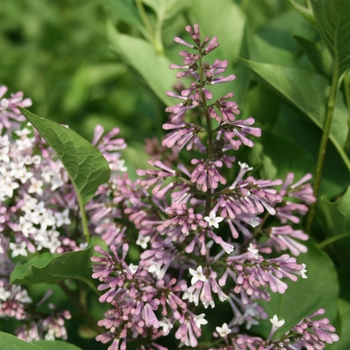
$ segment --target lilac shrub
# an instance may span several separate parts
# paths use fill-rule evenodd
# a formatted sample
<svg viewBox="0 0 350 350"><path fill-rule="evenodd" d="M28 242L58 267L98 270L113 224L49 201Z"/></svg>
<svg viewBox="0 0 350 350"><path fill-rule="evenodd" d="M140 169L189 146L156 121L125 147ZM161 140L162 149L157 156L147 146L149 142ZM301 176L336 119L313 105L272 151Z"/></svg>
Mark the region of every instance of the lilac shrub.
<svg viewBox="0 0 350 350"><path fill-rule="evenodd" d="M269 301L272 293L286 293L288 286L285 279L293 281L306 277L306 264L298 263L295 256L308 251L303 243L309 238L297 225L315 200L309 183L310 173L295 182L291 172L284 181L273 179L258 179L252 175L252 167L236 159L241 147L254 147L253 137L261 137L261 129L254 126L254 118L239 120L240 111L231 91L216 100L210 86L234 81L235 75L224 76L228 61L215 60L211 65L203 59L218 47L218 38L201 38L198 25L185 27L194 43L176 37L174 41L194 51L179 51L184 65L171 64L170 68L181 70L175 76L193 80L188 87L177 85L176 92L166 93L180 102L167 108L171 118L162 126L167 133L159 145L155 139L148 140L146 146L151 158L149 163L152 168L137 171L138 178L134 181L129 179L120 151L126 147L125 141L117 137L119 130L115 129L105 135L102 126L96 126L92 144L98 148L110 164L112 175L108 183L100 186L95 196L86 206L90 233L102 238L110 248L110 253L99 246L95 247L92 278L96 280L101 295L99 301L110 307L97 325L106 331L96 336L96 340L109 345L108 350L125 349L129 346L140 349L162 349L185 347L215 349L321 349L339 338L327 319L313 319L325 312L322 308L305 318L278 339L272 339L277 329L285 323L275 315L271 320L272 328L267 340L250 334L251 327L268 317L259 301ZM1 183L0 232L0 316L18 319L23 323L15 332L19 338L28 341L43 339L67 339L65 321L71 317L69 310L59 310L50 303L52 312L44 315L35 311L41 304L50 300L51 291L35 304L25 287L10 284L9 277L18 259L46 251L60 254L84 249L87 245L79 221L79 211L76 193L62 164L52 150L21 114L17 107L28 107L32 102L18 93L5 99L6 87L0 88L0 179ZM225 309L224 318L218 320L216 312Z"/></svg>
<svg viewBox="0 0 350 350"><path fill-rule="evenodd" d="M129 342L140 349L167 349L166 336L177 341L176 347L223 349L315 349L338 340L334 327L329 326L327 318L312 322L311 318L323 313L322 308L303 320L278 340L272 340L272 334L285 323L273 316L270 336L266 339L252 336L246 331L268 317L258 300L269 301L271 292L284 294L288 287L284 280L296 281L300 278L307 278L305 264L299 264L294 256L307 252L307 247L300 242L309 239L305 233L294 227L308 211L308 205L315 201L310 184L310 173L294 183L294 176L291 172L285 180L258 179L248 173L254 170L245 163L236 160L235 152L243 146L254 147L253 137L260 137L261 129L254 126L255 119L238 120L240 112L231 92L213 101L212 85L234 81L235 75L223 76L229 62L216 60L211 65L202 60L219 46L217 37L200 39L199 25L185 27L194 43L176 37L174 41L194 51L179 51L184 65L171 64L170 68L180 70L176 78L191 77L190 87L177 86L177 91L166 94L181 101L165 110L170 113L170 120L162 126L168 132L160 144L148 139L147 148L153 158L149 162L153 169L138 170L139 179L133 182L125 175L114 179L111 188L112 203L126 224L116 235L114 224L110 234L104 229L104 237L111 245L111 254L96 246L92 277L99 280L100 302L109 304L110 308L98 325L106 328L106 332L95 338L103 343L112 342L108 350L126 349ZM140 258L136 265L128 256L128 250L136 244L140 252ZM215 309L225 305L225 322L210 317ZM205 345L200 343L204 329L215 329L211 338L206 337ZM232 180L226 176L225 168L235 168L238 175ZM188 151L187 163L183 163L179 156Z"/></svg>

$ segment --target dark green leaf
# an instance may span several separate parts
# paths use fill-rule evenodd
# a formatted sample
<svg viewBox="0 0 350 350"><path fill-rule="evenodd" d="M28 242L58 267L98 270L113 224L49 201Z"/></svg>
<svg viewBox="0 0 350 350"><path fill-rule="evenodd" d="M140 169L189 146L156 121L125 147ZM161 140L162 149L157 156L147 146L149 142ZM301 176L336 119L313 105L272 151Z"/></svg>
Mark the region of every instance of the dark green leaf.
<svg viewBox="0 0 350 350"><path fill-rule="evenodd" d="M342 75L350 66L350 0L312 0L313 7L318 29L322 37L335 61L335 65L339 68L339 75Z"/></svg>
<svg viewBox="0 0 350 350"><path fill-rule="evenodd" d="M257 80L268 86L306 114L318 127L322 129L325 113L326 100L328 85L327 79L321 76L305 70L255 62L246 60L242 60L256 75ZM343 149L347 138L348 131L347 120L348 118L346 109L339 95L337 102L331 128L330 139L342 157L346 165L350 170L350 163L348 158Z"/></svg>
<svg viewBox="0 0 350 350"><path fill-rule="evenodd" d="M318 43L304 38L299 36L294 36L298 43L305 53L307 57L315 69L316 73L321 74L329 78L331 77L332 71L332 58L326 48L322 45Z"/></svg>
<svg viewBox="0 0 350 350"><path fill-rule="evenodd" d="M298 35L309 39L310 40L314 40L317 34L316 30L311 26L293 9L289 11L285 11L274 17L270 20L263 26L257 30L256 34L272 45L278 47L288 50L295 53L300 49L297 44L293 38L293 35Z"/></svg>
<svg viewBox="0 0 350 350"><path fill-rule="evenodd" d="M286 66L291 66L295 65L295 55L289 51L272 45L267 42L263 39L256 35L249 41L250 47L250 56L251 60L260 62L264 63L268 63Z"/></svg>
<svg viewBox="0 0 350 350"><path fill-rule="evenodd" d="M326 236L326 240L323 244L331 245L336 252L337 260L343 265L347 264L350 265L349 247L350 243L350 187L349 187L343 196L335 202L331 202L323 198L319 199L317 210L317 217ZM334 242L331 238L336 239Z"/></svg>
<svg viewBox="0 0 350 350"><path fill-rule="evenodd" d="M108 163L101 153L85 139L72 130L67 128L52 121L45 119L39 117L25 109L19 107L23 114L39 132L46 141L53 149L63 164L74 186L77 193L82 199L85 205L94 195L98 187L108 181L110 176L110 168Z"/></svg>
<svg viewBox="0 0 350 350"><path fill-rule="evenodd" d="M299 179L307 173L312 172L315 166L315 163L310 155L302 149L298 147L284 138L276 135L266 130L264 130L260 139L259 137L259 142L262 146L260 157L262 158L256 158L254 162L259 162L256 164L252 163L251 165L261 165L260 174L262 178L279 178L283 180L285 179L288 173L292 171L295 175L295 180ZM259 156L255 153L259 152L259 146L256 151L254 146L251 152L255 157Z"/></svg>
<svg viewBox="0 0 350 350"><path fill-rule="evenodd" d="M13 271L10 279L11 283L23 285L43 283L54 283L66 280L67 279L80 279L94 288L91 277L92 271L90 258L94 253L94 246L99 245L106 248L106 243L101 239L93 236L91 242L87 248L83 250L65 253L60 255L56 255L45 253L32 258L26 263L22 265L17 265Z"/></svg>
<svg viewBox="0 0 350 350"><path fill-rule="evenodd" d="M337 273L331 259L323 252L317 248L312 240L306 243L309 249L307 254L301 254L298 258L298 263L305 263L307 271L307 279L299 278L298 282L287 282L289 286L284 295L271 293L271 301L262 303L263 307L269 316L267 320L262 321L260 325L254 328L261 334L267 337L271 329L271 324L269 319L276 315L280 319L284 319L285 323L283 327L277 331L277 337L288 330L300 321L304 317L308 316L318 309L323 307L326 311L325 317L329 318L332 324L337 316L337 299L339 290Z"/></svg>
<svg viewBox="0 0 350 350"><path fill-rule="evenodd" d="M339 298L338 303L340 322L340 328L337 327L336 334L338 334L340 338L338 342L332 344L327 346L327 350L346 350L350 349L350 331L349 333L350 325L350 302L347 301Z"/></svg>
<svg viewBox="0 0 350 350"><path fill-rule="evenodd" d="M280 108L276 122L273 129L274 133L291 142L296 146L301 148L305 152L309 154L312 158L311 164L315 167L311 170L312 174L315 170L322 132L310 119L305 117L301 111L286 103L284 103ZM345 164L333 144L329 143L326 154L320 192L329 198L333 198L341 193L349 185L349 174ZM297 161L299 154L297 151L292 157ZM276 114L272 115L276 118Z"/></svg>
<svg viewBox="0 0 350 350"><path fill-rule="evenodd" d="M350 186L344 195L340 199L333 203L323 198L320 199L320 203L322 203L322 216L323 226L327 228L327 230L331 236L336 235L341 235L345 234L350 233Z"/></svg>
<svg viewBox="0 0 350 350"><path fill-rule="evenodd" d="M112 46L112 49L124 57L125 61L129 64L144 78L146 82L153 91L166 105L170 105L174 104L174 101L166 95L166 91L171 90L174 84L176 83L175 72L169 69L170 61L165 57L157 55L155 49L146 41L132 36L121 34L110 24L108 27L108 36Z"/></svg>

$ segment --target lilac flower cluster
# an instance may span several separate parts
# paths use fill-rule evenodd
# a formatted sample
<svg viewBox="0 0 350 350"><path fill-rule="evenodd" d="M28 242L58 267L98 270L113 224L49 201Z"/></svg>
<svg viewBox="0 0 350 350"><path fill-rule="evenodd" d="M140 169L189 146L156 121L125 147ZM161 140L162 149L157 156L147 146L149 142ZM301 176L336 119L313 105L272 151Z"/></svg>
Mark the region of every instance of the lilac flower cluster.
<svg viewBox="0 0 350 350"><path fill-rule="evenodd" d="M8 97L4 97L8 89L4 86L0 86L0 276L0 317L11 317L26 323L16 331L19 337L26 340L51 339L59 338L66 339L67 336L63 321L70 318L69 312L53 310L51 314L39 316L33 312L37 306L24 287L9 284L9 277L15 266L16 259L43 251L58 253L77 250L86 247L80 227L71 226L74 219L79 217L78 203L73 186L70 182L67 174L54 152L26 120L17 107L30 107L31 99L23 99L23 93L19 92ZM120 130L115 129L103 137L104 129L100 126L96 126L93 142L109 161L113 173L126 170L118 151L126 147L124 140L115 137ZM107 203L100 202L101 197L106 196L106 188L101 188L96 200L89 203L90 225L94 231L98 223L101 233L103 229L100 220L101 203L106 210ZM116 216L113 211L110 215L112 222ZM104 226L108 222L104 217Z"/></svg>
<svg viewBox="0 0 350 350"><path fill-rule="evenodd" d="M215 308L219 304L227 304L232 311L224 324L211 324L217 328L213 335L215 344L220 344L220 349L263 349L284 348L297 349L314 344L322 348L325 342L337 341L335 330L324 321L319 323L310 321L311 316L294 328L278 344L270 338L266 340L241 333L241 327L249 328L268 316L257 301L270 299L270 293L285 293L288 286L283 279L295 280L306 277L306 265L297 263L295 256L308 250L300 241L308 240L308 235L293 227L308 210L307 206L315 201L310 184L310 173L295 183L291 172L285 180L261 180L247 174L253 169L246 164L236 161L235 153L241 146L254 147L254 142L249 138L261 136L261 130L254 126L254 118L238 120L240 112L231 92L214 101L209 86L234 81L235 75L223 76L229 62L216 60L210 65L202 60L219 45L216 37L201 39L198 25L185 27L194 43L176 37L174 41L189 48L194 52L180 51L183 65L172 64L169 68L182 70L175 76L193 78L190 87L166 94L181 101L165 110L170 113L170 120L162 126L168 132L159 146L154 140L146 144L153 159L148 162L152 168L137 171L139 178L133 182L125 175L116 177L110 188L111 208L121 220L118 235L107 225L106 229L96 228L111 245L112 255L97 246L98 255L92 258L94 265L93 278L100 280L99 290L105 291L99 300L111 306L99 324L107 330L96 339L104 343L112 341L109 350L126 349L128 342L137 343L140 349L166 349L160 340L170 334L178 340L178 346L198 348L203 329L209 320L203 310ZM128 257L129 246L135 247L135 242L141 256L137 262ZM185 164L180 161L183 150L191 151L192 159ZM237 176L232 180L226 177L226 168L235 168ZM268 256L273 252L287 252L275 258Z"/></svg>

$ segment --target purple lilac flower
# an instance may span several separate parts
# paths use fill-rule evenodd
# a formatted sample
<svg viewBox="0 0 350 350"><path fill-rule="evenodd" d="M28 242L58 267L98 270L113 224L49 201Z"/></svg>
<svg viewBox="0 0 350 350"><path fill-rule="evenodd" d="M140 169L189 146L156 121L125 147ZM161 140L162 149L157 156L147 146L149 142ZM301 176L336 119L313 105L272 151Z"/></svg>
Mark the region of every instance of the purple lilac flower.
<svg viewBox="0 0 350 350"><path fill-rule="evenodd" d="M169 121L162 126L168 133L158 146L151 145L151 169L136 171L140 178L133 182L125 175L116 174L110 194L116 225L119 218L132 224L133 239L127 233L130 227L118 227L124 233L107 236L113 255L96 248L101 256L92 258L94 265L93 277L99 279L100 301L110 303L110 309L99 323L108 331L96 337L102 343L113 342L109 349L125 349L128 340L134 337L151 339L142 348L164 349L154 342L160 337L172 334L179 342L179 346L198 347L202 326L207 325L206 315L193 313L201 306L206 310L224 302L232 311L227 322L215 325L214 337L221 339L221 349L273 349L275 343L261 338L238 333L242 324L248 329L268 316L257 301L270 299L270 292L284 294L288 286L283 279L297 280L299 276L306 279L306 266L287 254L270 259L269 254L288 249L296 256L306 248L296 240L307 240L307 235L291 225L300 222L299 216L305 214L313 198L308 175L292 186L293 178L289 174L284 184L281 180L259 179L246 174L253 169L244 163L236 162L235 151L244 146L254 147L251 137L261 137L261 129L253 126L255 119L237 120L240 111L231 92L214 101L210 88L212 84L229 83L235 79L235 75L223 76L229 64L226 60L216 60L211 65L201 60L218 46L217 37L201 39L199 25L186 26L186 31L192 36L193 44L177 37L174 41L195 52L184 51L179 52L183 65L173 64L169 68L182 70L175 75L179 78L186 76L193 80L188 87L178 84L175 92L166 93L180 101L165 110L170 113ZM111 222L98 224L98 220L110 216L112 210L109 206L94 213L97 233L109 229ZM135 243L140 252L139 262L128 263L127 247L123 242ZM225 168L237 170L236 178L230 180L225 177ZM181 164L181 156L187 149L194 155ZM92 203L92 211L99 206ZM269 222L271 216L278 219ZM269 238L260 241L260 236Z"/></svg>

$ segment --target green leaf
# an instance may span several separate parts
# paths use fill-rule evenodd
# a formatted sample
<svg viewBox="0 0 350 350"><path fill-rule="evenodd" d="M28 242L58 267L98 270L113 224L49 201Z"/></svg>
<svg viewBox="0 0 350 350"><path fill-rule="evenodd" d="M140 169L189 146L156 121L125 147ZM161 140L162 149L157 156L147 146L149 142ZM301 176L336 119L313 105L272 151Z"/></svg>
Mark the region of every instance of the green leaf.
<svg viewBox="0 0 350 350"><path fill-rule="evenodd" d="M19 339L13 335L8 333L0 332L0 342L2 350L79 350L80 348L74 345L61 341L49 341L43 340L31 342L27 342Z"/></svg>
<svg viewBox="0 0 350 350"><path fill-rule="evenodd" d="M13 335L8 333L0 332L0 339L1 349L6 350L42 350L46 349L44 348L39 345L38 345L28 342L23 341L19 339Z"/></svg>
<svg viewBox="0 0 350 350"><path fill-rule="evenodd" d="M322 229L325 233L327 238L324 244L328 244L332 243L332 247L336 252L337 260L341 264L346 264L350 265L349 247L350 243L350 186L349 186L345 194L341 198L334 202L331 202L322 197L319 201L317 208L317 218L320 222ZM332 238L338 238L336 241L332 240Z"/></svg>
<svg viewBox="0 0 350 350"><path fill-rule="evenodd" d="M320 201L322 204L322 219L324 227L326 227L330 234L331 235L341 235L345 234L350 233L350 188L349 186L346 192L340 199L335 202L331 202L325 199L326 198L321 198Z"/></svg>
<svg viewBox="0 0 350 350"><path fill-rule="evenodd" d="M251 60L265 63L269 63L274 64L286 66L293 66L295 63L295 55L289 51L272 45L267 42L263 39L256 35L249 41L250 47L250 56Z"/></svg>
<svg viewBox="0 0 350 350"><path fill-rule="evenodd" d="M269 87L282 96L288 101L302 111L321 129L323 128L323 123L325 116L325 112L327 89L329 88L327 79L317 74L305 70L269 64L265 64L241 59L256 75L256 79ZM346 108L341 100L341 96L338 96L336 107L331 128L330 139L343 159L350 171L350 162L343 148L347 138L348 131L347 120L348 118Z"/></svg>
<svg viewBox="0 0 350 350"><path fill-rule="evenodd" d="M10 282L14 284L25 285L44 283L54 283L63 281L67 279L78 279L83 281L95 289L91 276L92 272L90 257L94 254L94 247L97 245L101 246L106 249L106 243L100 237L92 237L91 242L87 248L79 251L69 252L59 255L55 255L48 253L44 253L34 257L24 264L16 266L11 275Z"/></svg>
<svg viewBox="0 0 350 350"><path fill-rule="evenodd" d="M210 37L217 36L220 44L219 48L214 52L222 51L225 58L231 60L236 57L239 53L243 39L246 20L245 14L241 10L239 6L230 0L204 0L192 0L191 3L190 13L191 23L198 23L200 26L203 39L205 35Z"/></svg>
<svg viewBox="0 0 350 350"><path fill-rule="evenodd" d="M176 83L175 72L169 69L170 61L165 57L157 55L154 47L144 40L127 35L121 34L114 28L112 24L109 24L108 29L108 37L111 44L111 48L124 57L125 61L129 64L141 75L152 90L166 105L170 105L174 104L174 101L166 95L166 91L171 90L174 84Z"/></svg>
<svg viewBox="0 0 350 350"><path fill-rule="evenodd" d="M302 149L298 147L285 138L276 135L266 130L263 130L262 135L259 139L259 143L264 147L260 151L260 159L258 158L250 165L260 165L258 164L253 164L259 159L262 167L259 171L262 178L279 178L284 180L289 172L293 171L296 180L299 179L307 173L312 171L315 167L315 163L310 155ZM256 151L254 146L251 152L251 156L259 157L255 152L259 152L259 146Z"/></svg>
<svg viewBox="0 0 350 350"><path fill-rule="evenodd" d="M285 103L279 107L279 111L273 114L276 120L273 129L274 133L291 142L296 146L301 148L304 153L308 153L312 158L311 164L315 167L310 172L314 172L318 154L322 132L310 119L305 117L301 111L289 104ZM320 192L329 198L333 198L343 192L345 188L349 185L349 173L337 150L332 143L329 143L326 154L321 185ZM294 155L288 155L296 160L300 157L297 151ZM276 114L279 116L276 119Z"/></svg>
<svg viewBox="0 0 350 350"><path fill-rule="evenodd" d="M313 26L316 27L316 21L313 12L309 9L301 5L294 0L289 0L289 1L296 11L306 20Z"/></svg>
<svg viewBox="0 0 350 350"><path fill-rule="evenodd" d="M333 62L332 63L332 58L326 48L322 45L318 43L304 38L299 36L294 36L294 37L299 45L305 53L308 59L315 69L316 73L321 74L329 78L331 78Z"/></svg>
<svg viewBox="0 0 350 350"><path fill-rule="evenodd" d="M31 343L39 346L43 349L48 350L81 350L81 348L63 341L52 341L42 340L38 341L35 341Z"/></svg>
<svg viewBox="0 0 350 350"><path fill-rule="evenodd" d="M108 11L114 15L117 19L122 21L128 24L132 27L135 27L142 31L144 30L141 19L138 12L133 0L125 0L121 1L111 0L105 0L105 4Z"/></svg>
<svg viewBox="0 0 350 350"><path fill-rule="evenodd" d="M156 14L159 20L162 22L170 17L172 13L172 9L176 7L177 3L182 2L178 0L141 0L142 2L151 8Z"/></svg>
<svg viewBox="0 0 350 350"><path fill-rule="evenodd" d="M271 329L271 324L269 319L276 315L280 319L284 319L285 323L283 327L277 331L276 338L298 323L302 318L308 316L318 309L323 308L326 310L325 317L329 318L331 323L336 319L337 313L337 300L339 289L337 273L332 261L326 254L317 248L313 241L309 240L306 244L308 247L308 254L301 254L298 258L298 264L305 263L307 271L307 279L300 278L297 282L285 281L289 286L285 294L271 293L271 301L261 303L268 315L268 319L263 321L256 327L252 329L267 337Z"/></svg>
<svg viewBox="0 0 350 350"><path fill-rule="evenodd" d="M338 303L340 322L340 330L337 326L336 334L338 334L340 338L338 342L332 344L327 346L327 349L332 350L346 350L350 349L350 331L349 333L350 325L350 302L347 301L339 298Z"/></svg>
<svg viewBox="0 0 350 350"><path fill-rule="evenodd" d="M317 25L320 34L334 59L335 64L339 69L339 75L342 75L350 66L350 0L312 0L313 7Z"/></svg>
<svg viewBox="0 0 350 350"><path fill-rule="evenodd" d="M83 204L86 204L94 195L98 187L102 184L108 182L110 175L110 168L108 163L101 153L85 139L72 130L67 128L52 121L45 119L39 117L25 109L19 107L22 113L40 133L45 140L53 149L63 164L73 184L78 196L81 197Z"/></svg>

